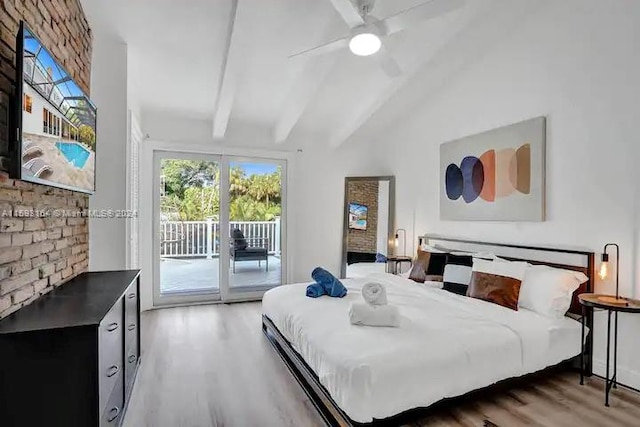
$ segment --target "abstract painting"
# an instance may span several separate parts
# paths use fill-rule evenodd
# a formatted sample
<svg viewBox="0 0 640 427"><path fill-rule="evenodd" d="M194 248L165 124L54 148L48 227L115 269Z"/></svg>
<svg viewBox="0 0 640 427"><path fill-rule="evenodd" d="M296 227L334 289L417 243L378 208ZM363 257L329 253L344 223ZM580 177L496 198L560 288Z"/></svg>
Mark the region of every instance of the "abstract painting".
<svg viewBox="0 0 640 427"><path fill-rule="evenodd" d="M543 221L545 206L545 168L546 122L543 116L472 136L441 144L440 149L440 218L446 220L509 221Z"/></svg>

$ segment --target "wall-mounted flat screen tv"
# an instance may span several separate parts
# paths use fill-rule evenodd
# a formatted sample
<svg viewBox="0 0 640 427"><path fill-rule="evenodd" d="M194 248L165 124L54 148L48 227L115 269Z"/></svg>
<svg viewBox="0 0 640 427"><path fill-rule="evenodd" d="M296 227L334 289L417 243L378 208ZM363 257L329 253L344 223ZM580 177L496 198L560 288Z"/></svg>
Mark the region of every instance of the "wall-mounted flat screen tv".
<svg viewBox="0 0 640 427"><path fill-rule="evenodd" d="M357 230L367 230L367 216L368 210L367 206L361 204L355 203L349 203L349 228Z"/></svg>
<svg viewBox="0 0 640 427"><path fill-rule="evenodd" d="M17 127L17 142L13 147L13 156L14 162L12 175L18 179L92 194L95 190L96 136L97 108L65 69L25 24L21 23L17 39L17 82L15 115Z"/></svg>

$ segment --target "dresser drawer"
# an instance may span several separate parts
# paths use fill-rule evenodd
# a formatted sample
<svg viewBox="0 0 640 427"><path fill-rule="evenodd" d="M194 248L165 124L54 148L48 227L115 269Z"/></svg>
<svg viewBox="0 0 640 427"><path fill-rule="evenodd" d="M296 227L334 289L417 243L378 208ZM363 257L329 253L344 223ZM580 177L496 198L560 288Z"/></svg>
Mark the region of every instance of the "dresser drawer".
<svg viewBox="0 0 640 427"><path fill-rule="evenodd" d="M127 289L125 293L124 299L125 303L125 316L127 319L127 323L129 323L129 319L137 319L138 315L138 295L137 282L133 282Z"/></svg>
<svg viewBox="0 0 640 427"><path fill-rule="evenodd" d="M124 407L124 386L123 381L124 375L122 374L116 376L116 382L103 413L100 422L100 427L112 426L116 426L120 425Z"/></svg>
<svg viewBox="0 0 640 427"><path fill-rule="evenodd" d="M99 332L99 353L98 366L99 396L99 404L100 412L105 409L109 398L119 377L123 376L124 366L123 353L124 345L125 329L123 326L123 301L119 300L101 322Z"/></svg>
<svg viewBox="0 0 640 427"><path fill-rule="evenodd" d="M129 318L125 319L125 344L132 340L137 340L138 333L138 329L137 318L133 318L133 319Z"/></svg>

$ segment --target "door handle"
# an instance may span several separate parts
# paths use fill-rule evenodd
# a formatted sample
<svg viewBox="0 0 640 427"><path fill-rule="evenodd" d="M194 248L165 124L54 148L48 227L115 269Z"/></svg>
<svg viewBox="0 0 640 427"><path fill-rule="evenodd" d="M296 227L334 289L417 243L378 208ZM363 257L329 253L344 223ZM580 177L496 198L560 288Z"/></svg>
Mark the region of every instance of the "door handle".
<svg viewBox="0 0 640 427"><path fill-rule="evenodd" d="M112 366L108 368L107 374L106 374L108 378L112 377L118 373L120 369L117 365L112 365Z"/></svg>

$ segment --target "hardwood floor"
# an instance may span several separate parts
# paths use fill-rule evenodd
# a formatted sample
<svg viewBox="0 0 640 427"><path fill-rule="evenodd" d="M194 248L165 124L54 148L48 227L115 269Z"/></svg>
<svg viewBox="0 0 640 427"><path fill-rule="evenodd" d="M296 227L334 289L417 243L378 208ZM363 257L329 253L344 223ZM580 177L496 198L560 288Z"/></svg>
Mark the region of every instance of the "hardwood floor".
<svg viewBox="0 0 640 427"><path fill-rule="evenodd" d="M259 302L174 308L153 311L142 314L142 363L124 422L124 427L203 427L207 426L246 427L277 427L284 426L307 427L322 426L323 422L302 389L262 334ZM471 398L436 408L421 421L409 426L547 426L551 427L598 426L640 426L640 395L627 390L612 390L610 409L603 405L603 381L593 376L581 387L576 373L560 373L546 376L486 397Z"/></svg>

